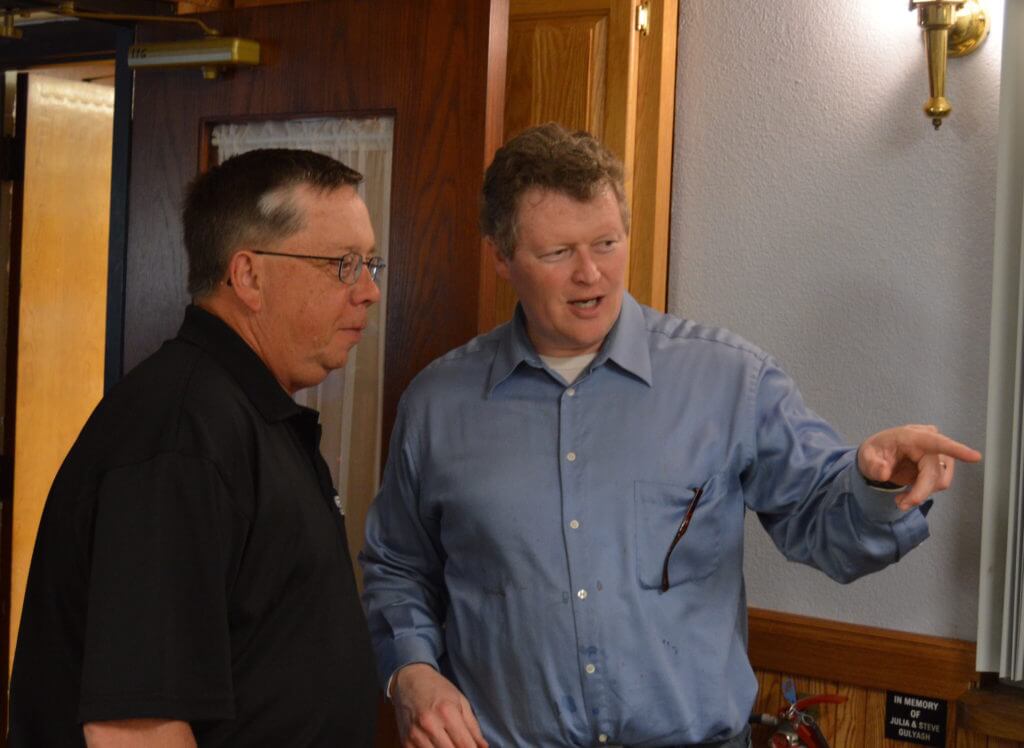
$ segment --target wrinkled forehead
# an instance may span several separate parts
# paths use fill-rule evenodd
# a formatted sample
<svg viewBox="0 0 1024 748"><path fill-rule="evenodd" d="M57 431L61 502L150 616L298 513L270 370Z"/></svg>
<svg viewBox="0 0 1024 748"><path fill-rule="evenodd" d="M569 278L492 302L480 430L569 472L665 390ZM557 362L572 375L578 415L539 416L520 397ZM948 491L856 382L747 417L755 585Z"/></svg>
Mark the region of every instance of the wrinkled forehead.
<svg viewBox="0 0 1024 748"><path fill-rule="evenodd" d="M295 186L285 198L295 209L300 225L293 238L307 236L329 246L347 249L365 254L375 247L375 236L368 209L355 186L347 185L325 190L301 184Z"/></svg>

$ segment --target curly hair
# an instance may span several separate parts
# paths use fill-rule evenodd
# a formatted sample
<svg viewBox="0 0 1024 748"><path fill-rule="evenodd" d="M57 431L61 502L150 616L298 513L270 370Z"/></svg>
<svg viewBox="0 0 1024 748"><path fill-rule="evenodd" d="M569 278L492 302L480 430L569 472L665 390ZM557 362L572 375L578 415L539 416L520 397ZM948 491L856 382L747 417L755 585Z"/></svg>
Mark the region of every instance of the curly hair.
<svg viewBox="0 0 1024 748"><path fill-rule="evenodd" d="M591 200L608 187L612 190L618 202L624 228L629 230L629 209L626 201L623 168L619 159L589 133L582 131L572 132L557 123L548 123L524 130L499 149L485 174L480 215L481 233L493 242L503 257L511 259L517 243L517 218L520 200L524 193L533 188L561 193L584 203Z"/></svg>

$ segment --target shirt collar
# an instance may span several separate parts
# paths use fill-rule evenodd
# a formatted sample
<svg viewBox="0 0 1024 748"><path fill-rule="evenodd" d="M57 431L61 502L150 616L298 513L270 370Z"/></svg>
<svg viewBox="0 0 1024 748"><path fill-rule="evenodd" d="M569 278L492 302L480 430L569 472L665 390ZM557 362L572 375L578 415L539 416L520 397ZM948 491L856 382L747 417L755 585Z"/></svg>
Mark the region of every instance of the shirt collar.
<svg viewBox="0 0 1024 748"><path fill-rule="evenodd" d="M646 327L642 307L630 294L624 293L620 314L605 340L590 368L594 368L608 361L612 361L620 368L644 381L649 387L652 383L650 353L647 343ZM543 364L527 334L525 317L521 304L517 304L513 319L505 325L491 368L487 388L488 395L523 363L538 368L543 368Z"/></svg>
<svg viewBox="0 0 1024 748"><path fill-rule="evenodd" d="M179 338L197 346L220 364L236 381L245 394L269 423L284 420L307 410L298 405L277 381L260 357L230 326L217 316L195 305L190 305L186 308L184 320L178 333Z"/></svg>

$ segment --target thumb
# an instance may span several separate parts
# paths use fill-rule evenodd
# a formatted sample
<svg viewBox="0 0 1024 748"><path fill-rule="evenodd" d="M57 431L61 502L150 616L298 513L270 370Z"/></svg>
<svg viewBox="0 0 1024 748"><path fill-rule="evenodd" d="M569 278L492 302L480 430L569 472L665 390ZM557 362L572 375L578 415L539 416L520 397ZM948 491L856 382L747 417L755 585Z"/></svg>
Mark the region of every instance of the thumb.
<svg viewBox="0 0 1024 748"><path fill-rule="evenodd" d="M862 446L858 451L857 460L857 466L863 476L870 480L883 483L889 481L892 476L894 465L890 460L886 459L880 450Z"/></svg>

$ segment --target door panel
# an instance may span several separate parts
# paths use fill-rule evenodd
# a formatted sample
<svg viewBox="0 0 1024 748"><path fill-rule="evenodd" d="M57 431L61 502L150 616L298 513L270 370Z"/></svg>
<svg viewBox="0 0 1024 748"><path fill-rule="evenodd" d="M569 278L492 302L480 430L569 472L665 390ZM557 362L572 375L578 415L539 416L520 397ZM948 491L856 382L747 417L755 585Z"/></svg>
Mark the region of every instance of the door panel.
<svg viewBox="0 0 1024 748"><path fill-rule="evenodd" d="M542 15L517 15L510 23L504 136L506 140L535 123L557 121L569 128L588 130L598 137L603 137L604 127L608 21L606 14L582 14L549 18Z"/></svg>
<svg viewBox="0 0 1024 748"><path fill-rule="evenodd" d="M129 369L175 333L186 301L186 261L181 244L179 213L185 183L204 167L211 126L219 122L296 116L382 114L394 117L394 139L382 423L385 452L400 395L414 375L431 360L475 335L480 304L481 241L477 227L478 199L484 167L500 142L508 15L507 0L328 0L203 14L203 21L227 35L257 39L262 44L263 64L208 82L196 71L140 71L136 75L132 145L125 328L125 366ZM383 706L377 745L397 745L390 708ZM155 25L137 30L140 42L173 39L182 32ZM351 521L349 531L353 552L362 547L362 527ZM351 497L347 500L367 504L372 496Z"/></svg>
<svg viewBox="0 0 1024 748"><path fill-rule="evenodd" d="M439 0L411 3L400 0L337 0L255 8L203 15L205 22L227 34L258 39L264 48L264 65L205 82L197 71L141 71L136 75L130 203L125 358L130 368L176 331L185 301L186 262L181 246L178 212L185 183L197 173L207 123L231 118L379 112L395 116L394 162L384 398L384 433L389 435L398 397L414 374L434 357L475 335L480 274L477 204L483 169L500 137L500 120L488 113L503 107L502 94L493 90L498 74L504 79L504 34L491 26L507 22L507 0ZM149 27L139 29L140 40L171 39L179 30Z"/></svg>
<svg viewBox="0 0 1024 748"><path fill-rule="evenodd" d="M114 88L23 73L18 80L18 125L24 144L24 173L20 188L21 213L18 284L16 398L14 418L14 476L11 529L10 652L13 656L28 570L42 508L54 476L75 438L103 393L106 328L107 268Z"/></svg>
<svg viewBox="0 0 1024 748"><path fill-rule="evenodd" d="M626 169L627 200L631 200L638 44L633 26L634 0L511 0L506 84L505 139L530 126L554 120L571 129L585 129L601 139L623 162ZM485 285L484 294L493 294L493 304L481 318L481 330L511 318L517 299L510 285L498 278L493 284Z"/></svg>
<svg viewBox="0 0 1024 748"><path fill-rule="evenodd" d="M625 165L627 199L631 207L630 260L626 287L640 302L665 309L671 182L677 18L677 0L648 0L649 24L645 33L636 28L636 0L511 0L506 91L505 138L530 126L554 120L570 128L587 130L600 138ZM483 276L480 325L482 331L511 317L517 297L504 280L490 281L486 274L493 273L493 261Z"/></svg>

